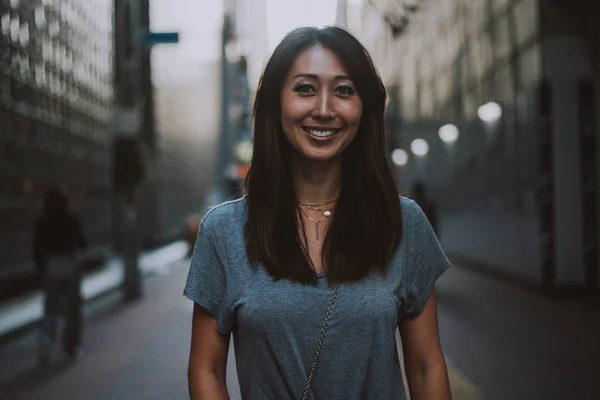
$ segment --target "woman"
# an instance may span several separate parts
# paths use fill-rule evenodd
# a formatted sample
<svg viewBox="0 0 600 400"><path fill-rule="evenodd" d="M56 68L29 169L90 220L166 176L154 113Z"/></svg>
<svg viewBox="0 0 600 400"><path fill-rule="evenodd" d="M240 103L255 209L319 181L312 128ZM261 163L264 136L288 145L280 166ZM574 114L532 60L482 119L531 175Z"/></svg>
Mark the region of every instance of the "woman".
<svg viewBox="0 0 600 400"><path fill-rule="evenodd" d="M256 96L254 108L254 153L246 184L246 197L214 207L201 222L184 294L195 302L188 376L191 399L228 399L225 376L230 334L234 335L237 369L242 396L246 399L405 399L405 394L395 337L396 327L401 331L408 385L413 399L450 400L447 372L438 336L434 282L450 265L422 211L412 200L400 198L386 157L383 119L386 91L366 50L347 32L334 26L321 29L305 27L293 31L284 38L267 63Z"/></svg>
<svg viewBox="0 0 600 400"><path fill-rule="evenodd" d="M69 209L69 201L66 193L59 188L52 188L46 197L44 207L44 214L37 220L34 233L33 248L35 262L43 278L45 295L44 314L40 329L40 346L38 359L41 364L46 364L50 362L51 352L56 338L59 317L63 314L66 318L65 332L63 338L63 349L70 357L77 359L81 357L82 318L80 285L81 277L76 258L76 253L84 249L87 245L80 221Z"/></svg>

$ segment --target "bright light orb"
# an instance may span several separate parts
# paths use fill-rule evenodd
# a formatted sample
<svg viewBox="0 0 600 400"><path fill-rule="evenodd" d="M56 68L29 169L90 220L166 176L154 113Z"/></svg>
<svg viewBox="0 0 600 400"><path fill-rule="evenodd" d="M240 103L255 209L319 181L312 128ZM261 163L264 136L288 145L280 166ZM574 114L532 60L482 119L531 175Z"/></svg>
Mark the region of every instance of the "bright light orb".
<svg viewBox="0 0 600 400"><path fill-rule="evenodd" d="M403 166L407 164L408 160L408 155L406 151L402 149L394 149L392 153L392 162L397 165L399 166Z"/></svg>
<svg viewBox="0 0 600 400"><path fill-rule="evenodd" d="M498 103L494 102L488 102L478 108L477 114L480 119L484 122L489 122L487 123L498 121L502 115L502 108Z"/></svg>
<svg viewBox="0 0 600 400"><path fill-rule="evenodd" d="M438 134L440 138L443 142L448 143L448 144L453 143L458 139L459 135L459 131L457 127L455 125L451 124L446 124L439 128Z"/></svg>
<svg viewBox="0 0 600 400"><path fill-rule="evenodd" d="M426 155L429 151L429 146L427 142L423 139L419 138L412 141L410 147L412 152L417 156L421 157Z"/></svg>

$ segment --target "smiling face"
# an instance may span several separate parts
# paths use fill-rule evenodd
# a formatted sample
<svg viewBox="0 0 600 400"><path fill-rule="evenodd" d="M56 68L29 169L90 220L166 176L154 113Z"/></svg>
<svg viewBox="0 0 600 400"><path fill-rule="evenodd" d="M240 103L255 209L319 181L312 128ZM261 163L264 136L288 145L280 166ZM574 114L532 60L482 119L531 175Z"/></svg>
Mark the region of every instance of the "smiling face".
<svg viewBox="0 0 600 400"><path fill-rule="evenodd" d="M283 85L281 95L281 124L286 137L298 154L304 158L316 161L324 161L338 158L355 137L360 123L362 112L362 101L341 62L333 51L318 45L309 48L299 54L292 65Z"/></svg>

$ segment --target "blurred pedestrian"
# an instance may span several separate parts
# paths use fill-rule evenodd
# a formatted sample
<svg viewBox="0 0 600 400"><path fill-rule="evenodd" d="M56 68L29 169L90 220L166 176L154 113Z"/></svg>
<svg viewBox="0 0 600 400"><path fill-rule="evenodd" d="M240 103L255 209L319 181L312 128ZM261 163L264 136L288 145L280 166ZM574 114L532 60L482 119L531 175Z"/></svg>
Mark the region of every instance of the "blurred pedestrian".
<svg viewBox="0 0 600 400"><path fill-rule="evenodd" d="M435 203L428 198L426 190L424 184L420 181L415 181L412 186L411 195L410 197L420 206L431 225L435 233L439 236L437 213Z"/></svg>
<svg viewBox="0 0 600 400"><path fill-rule="evenodd" d="M421 208L413 201L399 196L393 173L387 162L383 116L387 92L366 50L349 32L337 27L315 28L305 27L290 32L277 47L264 69L254 105L254 152L246 184L246 196L215 207L202 219L184 292L195 303L188 374L191 399L228 398L225 373L230 336L233 332L240 389L244 399L406 399L395 335L400 327L408 385L413 398L444 400L451 399L447 371L439 340L434 282L450 265Z"/></svg>
<svg viewBox="0 0 600 400"><path fill-rule="evenodd" d="M135 189L132 188L124 193L119 204L121 213L119 234L120 238L120 245L124 263L123 297L126 302L139 301L143 297L142 276L139 264L139 258L142 246L141 237L141 227L137 199L137 193Z"/></svg>
<svg viewBox="0 0 600 400"><path fill-rule="evenodd" d="M43 279L44 301L44 314L40 327L39 350L38 359L41 364L46 364L50 362L51 354L57 338L58 324L61 317L65 317L65 324L62 343L62 348L67 354L76 359L81 356L81 342L83 325L81 291L80 293L81 273L78 258L78 252L86 248L86 241L80 221L70 210L68 196L61 188L53 188L48 194L45 200L43 214L37 219L34 232L33 249L34 259Z"/></svg>

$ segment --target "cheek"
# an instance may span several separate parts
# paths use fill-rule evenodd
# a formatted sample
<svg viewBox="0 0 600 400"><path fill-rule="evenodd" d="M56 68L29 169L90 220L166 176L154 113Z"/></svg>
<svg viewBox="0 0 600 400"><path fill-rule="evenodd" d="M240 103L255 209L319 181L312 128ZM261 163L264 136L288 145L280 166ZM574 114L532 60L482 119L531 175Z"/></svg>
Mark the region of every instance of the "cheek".
<svg viewBox="0 0 600 400"><path fill-rule="evenodd" d="M360 123L362 115L362 102L357 102L353 103L344 104L339 110L340 116L342 116L348 126L354 126L356 129Z"/></svg>
<svg viewBox="0 0 600 400"><path fill-rule="evenodd" d="M303 117L306 113L308 108L305 100L297 97L297 96L292 97L290 96L283 96L281 102L281 106L282 118L292 122Z"/></svg>
<svg viewBox="0 0 600 400"><path fill-rule="evenodd" d="M294 104L294 102L282 95L281 104L281 112L280 121L285 135L289 137L290 131L290 127L293 125L296 118L297 110L297 105Z"/></svg>

